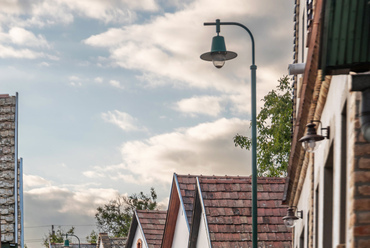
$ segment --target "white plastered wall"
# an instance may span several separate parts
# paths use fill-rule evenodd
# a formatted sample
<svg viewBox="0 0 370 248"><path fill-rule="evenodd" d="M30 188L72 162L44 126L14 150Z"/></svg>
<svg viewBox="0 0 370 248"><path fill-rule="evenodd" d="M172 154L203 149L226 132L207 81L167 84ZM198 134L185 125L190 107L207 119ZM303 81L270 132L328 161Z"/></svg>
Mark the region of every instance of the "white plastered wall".
<svg viewBox="0 0 370 248"><path fill-rule="evenodd" d="M202 211L201 218L199 226L197 242L196 247L199 248L209 248L208 233L206 223L205 216L203 210Z"/></svg>
<svg viewBox="0 0 370 248"><path fill-rule="evenodd" d="M315 172L314 176L315 190L319 185L319 219L318 248L323 248L323 238L324 218L323 214L324 208L324 201L329 197L324 195L324 167L328 158L331 145L333 145L333 208L332 212L333 216L332 231L332 247L336 247L340 242L340 203L341 195L345 193L348 197L348 190L345 192L341 192L341 157L342 149L341 145L342 127L342 112L349 94L350 75L340 75L338 76L333 76L332 79L324 109L321 118L321 124L317 130L320 134L320 128L325 128L330 125L330 139L323 140L314 155L314 160ZM305 198L307 196L302 191L301 198ZM347 122L348 120L348 112L347 114ZM348 216L346 222L348 224ZM325 129L322 133L325 134Z"/></svg>
<svg viewBox="0 0 370 248"><path fill-rule="evenodd" d="M133 240L132 247L130 248L135 248L138 246L136 245L139 239L143 240L142 241L142 248L148 248L145 241L144 240L144 236L141 229L139 225L137 225L134 238Z"/></svg>
<svg viewBox="0 0 370 248"><path fill-rule="evenodd" d="M311 175L310 170L311 172L310 166L312 165L309 165L305 179L302 189L301 196L298 202L296 210L301 211L303 211L303 218L296 221L296 223L294 229L294 237L295 243L294 241L295 246L293 248L299 247L299 242L302 231L304 231L304 239L305 241L304 248L307 248L307 227L308 229L307 222L308 214L310 210L311 192Z"/></svg>
<svg viewBox="0 0 370 248"><path fill-rule="evenodd" d="M187 248L188 244L189 235L189 231L185 213L183 209L182 205L180 205L177 218L175 230L172 244L172 248Z"/></svg>

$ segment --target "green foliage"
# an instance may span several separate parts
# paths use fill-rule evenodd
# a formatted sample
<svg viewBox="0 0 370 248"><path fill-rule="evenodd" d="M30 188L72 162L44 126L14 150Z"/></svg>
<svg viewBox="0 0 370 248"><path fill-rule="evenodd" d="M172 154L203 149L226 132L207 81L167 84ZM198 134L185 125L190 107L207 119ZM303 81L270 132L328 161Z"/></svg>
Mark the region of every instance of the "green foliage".
<svg viewBox="0 0 370 248"><path fill-rule="evenodd" d="M62 243L64 242L65 236L67 234L74 234L74 227L71 227L68 231L64 231L59 225L57 229L57 230L53 232L52 230L49 230L48 234L45 234L43 240L43 245L48 248L49 246L49 239L51 244Z"/></svg>
<svg viewBox="0 0 370 248"><path fill-rule="evenodd" d="M258 169L257 167L258 176L266 176L268 177L281 176L285 175L287 169L291 143L291 126L292 104L291 88L288 77L286 76L278 80L279 84L275 90L271 90L262 100L264 104L256 119L257 127L257 159ZM236 146L247 149L251 149L251 138L237 134L234 138L235 147Z"/></svg>
<svg viewBox="0 0 370 248"><path fill-rule="evenodd" d="M98 235L95 231L96 230L92 230L90 234L91 235L86 236L86 240L88 243L95 244L97 243Z"/></svg>
<svg viewBox="0 0 370 248"><path fill-rule="evenodd" d="M157 205L156 201L157 195L153 187L151 190L150 195L146 195L142 192L139 194L133 194L129 197L122 195L111 201L103 206L98 206L95 216L99 230L106 232L111 236L118 237L124 237L128 235L129 230L131 223L132 217L135 209L142 210L152 210L156 209Z"/></svg>

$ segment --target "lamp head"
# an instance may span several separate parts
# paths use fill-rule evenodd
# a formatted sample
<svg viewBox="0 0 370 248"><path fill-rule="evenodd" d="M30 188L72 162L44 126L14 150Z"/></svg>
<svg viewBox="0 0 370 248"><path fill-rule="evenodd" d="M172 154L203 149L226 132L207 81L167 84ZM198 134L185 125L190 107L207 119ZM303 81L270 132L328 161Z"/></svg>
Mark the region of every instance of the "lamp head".
<svg viewBox="0 0 370 248"><path fill-rule="evenodd" d="M224 37L222 36L216 35L218 36L214 36L212 42L211 51L203 54L199 57L202 59L206 61L212 61L215 67L218 68L222 68L225 63L226 60L229 60L234 58L238 56L235 52L227 51L224 39Z"/></svg>
<svg viewBox="0 0 370 248"><path fill-rule="evenodd" d="M295 221L299 219L299 217L295 216L294 210L293 208L289 208L287 211L287 216L283 217L284 223L288 228L290 228L294 227L295 223Z"/></svg>
<svg viewBox="0 0 370 248"><path fill-rule="evenodd" d="M318 144L315 142L322 141L324 138L325 140L325 137L321 135L318 135L316 131L316 124L315 124L312 122L306 125L307 129L307 131L306 135L299 140L299 142L302 142L302 145L305 150L309 152L313 152L318 148Z"/></svg>

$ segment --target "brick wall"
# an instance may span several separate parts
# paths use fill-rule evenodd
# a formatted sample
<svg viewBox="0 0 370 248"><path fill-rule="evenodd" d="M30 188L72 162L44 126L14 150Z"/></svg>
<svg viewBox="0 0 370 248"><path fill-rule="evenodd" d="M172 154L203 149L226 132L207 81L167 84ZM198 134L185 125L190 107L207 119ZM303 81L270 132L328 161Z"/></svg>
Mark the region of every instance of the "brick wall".
<svg viewBox="0 0 370 248"><path fill-rule="evenodd" d="M359 119L360 109L361 93L357 92L353 92L351 95L350 118L350 140L353 145L351 150L350 148L349 165L350 175L349 179L350 203L349 235L349 247L364 248L370 247L370 143L365 140L361 132Z"/></svg>
<svg viewBox="0 0 370 248"><path fill-rule="evenodd" d="M16 96L0 95L0 199L1 241L13 243L15 242L14 229L15 221L14 217L15 209L14 184L15 174L14 175L15 163L15 120Z"/></svg>

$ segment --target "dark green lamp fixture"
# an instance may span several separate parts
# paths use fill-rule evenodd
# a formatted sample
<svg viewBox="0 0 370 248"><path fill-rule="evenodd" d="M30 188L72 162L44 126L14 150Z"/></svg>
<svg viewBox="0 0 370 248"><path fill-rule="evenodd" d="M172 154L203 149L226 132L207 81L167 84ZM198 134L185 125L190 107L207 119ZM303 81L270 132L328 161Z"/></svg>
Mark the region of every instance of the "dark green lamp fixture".
<svg viewBox="0 0 370 248"><path fill-rule="evenodd" d="M230 60L238 56L237 55L236 53L231 51L227 51L226 48L225 41L223 36L219 36L220 28L220 20L216 20L216 28L217 36L213 36L212 42L211 51L203 54L199 57L202 59L206 61L212 61L215 67L220 69L221 68L222 68L225 63L226 60Z"/></svg>
<svg viewBox="0 0 370 248"><path fill-rule="evenodd" d="M307 134L298 141L301 142L304 149L305 150L308 152L315 152L319 146L317 143L318 142L324 140L325 138L329 139L330 133L330 128L329 126L325 128L321 128L321 132L322 130L326 130L326 134L325 136L321 135L318 135L316 131L316 124L312 123L315 122L321 122L319 121L313 120L312 119L310 123L306 125L307 129Z"/></svg>
<svg viewBox="0 0 370 248"><path fill-rule="evenodd" d="M73 236L77 238L79 243L78 242L78 247L80 248L80 239L75 235L71 234L64 234L66 235L66 239L64 241L64 246L62 247L69 248L70 246L68 238L68 235L71 236Z"/></svg>

